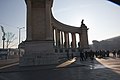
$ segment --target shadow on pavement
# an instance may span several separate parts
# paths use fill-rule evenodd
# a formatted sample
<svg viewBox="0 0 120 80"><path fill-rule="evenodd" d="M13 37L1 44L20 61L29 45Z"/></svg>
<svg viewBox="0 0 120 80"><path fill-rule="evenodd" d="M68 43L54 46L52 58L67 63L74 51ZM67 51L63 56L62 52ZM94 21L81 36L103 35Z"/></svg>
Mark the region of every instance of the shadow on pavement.
<svg viewBox="0 0 120 80"><path fill-rule="evenodd" d="M83 61L80 62L78 58L77 60L69 65L68 65L64 67L56 67L57 65L42 66L28 67L20 67L17 65L7 68L0 70L0 80L118 80L120 79L120 71L118 71L119 73L117 73L114 69L108 68L96 60L93 61L95 62L89 61L91 60Z"/></svg>

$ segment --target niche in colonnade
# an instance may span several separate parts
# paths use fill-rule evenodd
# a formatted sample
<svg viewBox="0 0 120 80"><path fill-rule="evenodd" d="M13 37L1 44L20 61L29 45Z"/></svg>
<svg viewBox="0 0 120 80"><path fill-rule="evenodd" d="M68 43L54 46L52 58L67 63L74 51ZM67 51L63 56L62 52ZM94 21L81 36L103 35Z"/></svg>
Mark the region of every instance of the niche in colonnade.
<svg viewBox="0 0 120 80"><path fill-rule="evenodd" d="M64 32L62 31L60 31L60 48L63 48L64 46Z"/></svg>
<svg viewBox="0 0 120 80"><path fill-rule="evenodd" d="M80 38L78 37L80 37L78 33L70 33L70 38L69 36L70 40L70 48L78 48L79 47L78 44L80 40Z"/></svg>
<svg viewBox="0 0 120 80"><path fill-rule="evenodd" d="M69 43L71 49L72 47L72 35L73 34L69 33Z"/></svg>
<svg viewBox="0 0 120 80"><path fill-rule="evenodd" d="M80 37L79 39L80 36L77 32L76 34L76 44L77 46L76 47L78 48L80 44ZM78 44L79 44L79 45L78 46Z"/></svg>
<svg viewBox="0 0 120 80"><path fill-rule="evenodd" d="M53 41L54 39L53 45L56 46L56 32L54 28L53 31Z"/></svg>

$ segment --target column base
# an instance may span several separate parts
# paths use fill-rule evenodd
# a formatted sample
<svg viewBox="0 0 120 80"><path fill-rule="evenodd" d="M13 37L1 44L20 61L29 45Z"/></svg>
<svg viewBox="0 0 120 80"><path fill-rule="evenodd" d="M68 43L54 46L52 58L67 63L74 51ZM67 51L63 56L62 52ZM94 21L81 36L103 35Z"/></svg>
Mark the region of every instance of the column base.
<svg viewBox="0 0 120 80"><path fill-rule="evenodd" d="M43 65L58 64L58 59L57 54L55 54L53 46L53 41L31 41L27 42L27 40L24 45L26 46L24 46L25 48L25 54L21 57L20 58L20 64L18 65L23 66L32 66Z"/></svg>

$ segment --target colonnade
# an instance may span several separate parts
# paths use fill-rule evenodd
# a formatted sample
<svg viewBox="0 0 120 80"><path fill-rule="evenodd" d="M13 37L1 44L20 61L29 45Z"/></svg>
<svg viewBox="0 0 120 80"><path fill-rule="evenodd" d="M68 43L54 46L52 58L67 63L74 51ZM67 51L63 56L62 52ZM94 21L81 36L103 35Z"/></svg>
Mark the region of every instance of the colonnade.
<svg viewBox="0 0 120 80"><path fill-rule="evenodd" d="M54 34L54 46L58 48L77 48L77 47L80 47L80 45L78 45L78 43L80 44L81 36L80 36L80 33L76 33L75 31L74 33L64 31L57 29L54 28L54 33L53 34ZM76 40L76 34L79 34L79 41ZM70 38L72 38L70 39ZM77 42L79 42L77 43Z"/></svg>
<svg viewBox="0 0 120 80"><path fill-rule="evenodd" d="M54 39L53 38L54 42L54 46L57 48L77 48L84 49L89 48L88 43L88 30L87 26L83 23L83 21L82 19L81 26L80 27L76 27L63 24L59 22L53 18L53 26L52 24L53 29L53 33Z"/></svg>

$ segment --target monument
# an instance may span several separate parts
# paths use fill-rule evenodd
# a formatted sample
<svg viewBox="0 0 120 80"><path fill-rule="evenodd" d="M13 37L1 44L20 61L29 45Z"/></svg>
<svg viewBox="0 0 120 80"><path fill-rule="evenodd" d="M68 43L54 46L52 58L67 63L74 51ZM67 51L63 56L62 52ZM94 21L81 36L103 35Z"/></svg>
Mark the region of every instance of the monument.
<svg viewBox="0 0 120 80"><path fill-rule="evenodd" d="M57 64L58 64L59 53L56 54L55 49L55 47L59 49L60 48L64 49L69 48L69 33L73 34L72 35L72 48L76 48L76 38L75 34L78 33L80 36L80 40L81 48L88 48L87 27L83 27L86 25L81 25L81 27L79 28L73 26L69 26L61 23L58 21L53 17L51 9L53 4L53 0L25 0L27 9L27 37L25 42L24 43L24 48L25 52L23 56L20 59L20 66L27 66L40 65ZM63 44L63 32L64 34L64 38L65 44ZM63 47L63 45L66 45L66 47ZM56 43L56 45L53 44ZM57 37L54 37L55 36Z"/></svg>
<svg viewBox="0 0 120 80"><path fill-rule="evenodd" d="M53 49L53 36L52 29L53 31L51 24L51 12L52 2L54 1L50 0L25 0L27 7L27 38L25 42L25 53L21 59L20 60L20 65L23 66L36 65L53 64L57 63L56 55L54 54Z"/></svg>

